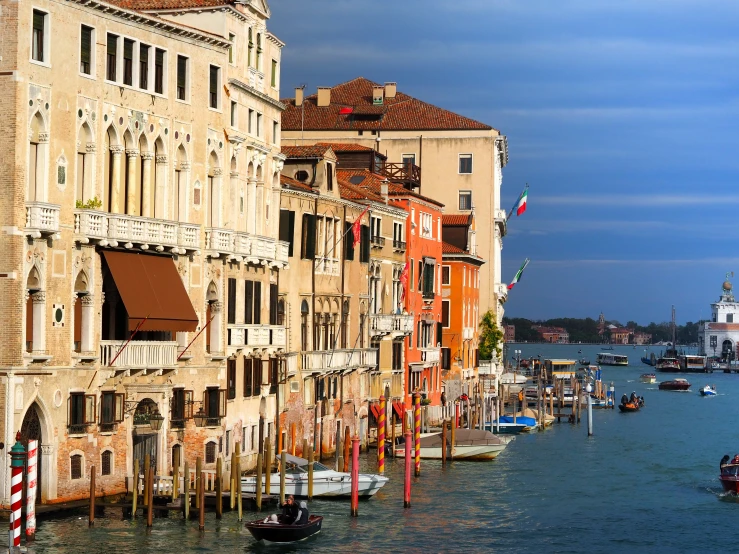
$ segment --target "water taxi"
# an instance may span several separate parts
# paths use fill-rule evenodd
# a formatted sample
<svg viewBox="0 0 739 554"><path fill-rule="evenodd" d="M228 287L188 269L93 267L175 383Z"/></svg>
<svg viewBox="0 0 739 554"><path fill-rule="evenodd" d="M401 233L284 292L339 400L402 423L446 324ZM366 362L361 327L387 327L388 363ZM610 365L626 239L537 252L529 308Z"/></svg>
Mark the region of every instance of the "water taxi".
<svg viewBox="0 0 739 554"><path fill-rule="evenodd" d="M597 354L597 364L601 365L618 366L628 366L628 358L626 355L622 355L607 353L601 353Z"/></svg>
<svg viewBox="0 0 739 554"><path fill-rule="evenodd" d="M642 383L653 384L657 382L656 374L652 373L645 373L640 376L640 380Z"/></svg>
<svg viewBox="0 0 739 554"><path fill-rule="evenodd" d="M686 379L681 378L677 378L672 380L660 382L658 386L659 390L683 391L687 391L691 385Z"/></svg>

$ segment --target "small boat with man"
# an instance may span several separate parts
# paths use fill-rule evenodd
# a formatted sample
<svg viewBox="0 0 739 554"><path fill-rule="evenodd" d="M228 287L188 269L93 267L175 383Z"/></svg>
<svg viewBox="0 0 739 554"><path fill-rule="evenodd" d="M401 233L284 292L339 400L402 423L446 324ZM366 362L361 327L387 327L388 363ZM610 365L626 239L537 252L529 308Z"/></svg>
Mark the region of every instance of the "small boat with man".
<svg viewBox="0 0 739 554"><path fill-rule="evenodd" d="M619 410L624 413L631 412L636 412L645 405L643 397L637 396L635 392L632 392L631 397L628 397L625 393L622 397L619 406Z"/></svg>
<svg viewBox="0 0 739 554"><path fill-rule="evenodd" d="M304 540L320 532L324 517L309 514L306 501L301 501L298 505L291 494L283 506L282 514L273 514L265 518L252 521L245 524L245 526L256 540L273 543L290 543Z"/></svg>
<svg viewBox="0 0 739 554"><path fill-rule="evenodd" d="M720 474L719 479L725 492L729 492L735 494L739 494L739 454L736 454L732 459L729 455L725 455L720 462Z"/></svg>
<svg viewBox="0 0 739 554"><path fill-rule="evenodd" d="M699 392L701 396L714 396L717 394L716 387L717 386L709 384L704 386L699 389Z"/></svg>

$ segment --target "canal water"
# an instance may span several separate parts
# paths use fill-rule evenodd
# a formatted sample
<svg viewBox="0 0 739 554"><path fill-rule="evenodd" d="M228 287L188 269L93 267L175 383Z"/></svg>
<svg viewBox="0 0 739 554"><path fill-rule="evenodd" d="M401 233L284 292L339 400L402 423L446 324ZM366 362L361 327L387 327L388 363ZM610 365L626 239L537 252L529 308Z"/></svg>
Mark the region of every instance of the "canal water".
<svg viewBox="0 0 739 554"><path fill-rule="evenodd" d="M579 425L560 423L543 432L518 436L495 461L484 463L455 462L442 469L440 462L422 461L422 474L413 484L412 509L403 509L403 461L388 461L389 482L372 500L360 502L358 519L349 517L349 501L313 501L310 512L324 515L324 529L320 535L293 546L256 544L231 511L219 522L209 512L204 533L199 533L196 521L184 523L181 518L156 519L152 530L147 531L144 519L122 520L118 510L96 520L94 528L88 529L86 513L40 521L35 552L161 552L454 552L727 552L739 550L739 538L734 528L739 511L736 498L724 496L717 478L720 457L739 452L738 414L739 374L687 374L693 390L686 393L658 391L657 386L639 383L639 375L651 369L639 362L644 347L616 347L615 353L629 355L629 367L604 367L604 380L614 383L617 398L633 391L646 398L646 407L638 413L622 414L617 410L594 410L594 436L588 438L585 420ZM526 357L540 354L542 358L590 358L594 363L599 347L568 345L515 345ZM703 398L697 388L710 383L717 385L719 396ZM658 379L665 380L676 375L658 373ZM370 456L366 456L363 470L370 469ZM244 519L255 519L259 514L246 513Z"/></svg>

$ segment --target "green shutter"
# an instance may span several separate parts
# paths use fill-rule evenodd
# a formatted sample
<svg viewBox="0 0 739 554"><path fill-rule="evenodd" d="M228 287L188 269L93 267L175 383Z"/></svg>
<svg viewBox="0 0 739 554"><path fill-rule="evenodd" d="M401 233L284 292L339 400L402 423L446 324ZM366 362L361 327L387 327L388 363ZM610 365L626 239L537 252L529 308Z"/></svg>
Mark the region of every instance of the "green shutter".
<svg viewBox="0 0 739 554"><path fill-rule="evenodd" d="M81 29L81 61L88 64L91 63L91 49L92 29L83 25Z"/></svg>
<svg viewBox="0 0 739 554"><path fill-rule="evenodd" d="M315 259L315 247L316 229L315 216L312 214L304 214L303 219L302 238L303 236L301 258L306 259Z"/></svg>
<svg viewBox="0 0 739 554"><path fill-rule="evenodd" d="M125 40L124 41L124 59L131 60L133 59L133 45L134 45L133 41L127 39Z"/></svg>
<svg viewBox="0 0 739 554"><path fill-rule="evenodd" d="M44 24L45 14L41 12L34 10L33 13L33 29L39 31L43 32L44 28Z"/></svg>
<svg viewBox="0 0 739 554"><path fill-rule="evenodd" d="M254 285L254 311L253 324L261 324L261 282L255 280Z"/></svg>
<svg viewBox="0 0 739 554"><path fill-rule="evenodd" d="M159 49L156 49L155 58L155 64L159 66L163 66L164 64L164 51Z"/></svg>
<svg viewBox="0 0 739 554"><path fill-rule="evenodd" d="M117 49L117 42L118 36L111 34L107 34L107 54L112 55L116 55Z"/></svg>
<svg viewBox="0 0 739 554"><path fill-rule="evenodd" d="M352 261L354 260L353 234L351 230L352 226L352 222L348 222L344 221L344 233L343 237L344 245L345 260Z"/></svg>
<svg viewBox="0 0 739 554"><path fill-rule="evenodd" d="M187 58L182 56L178 56L177 65L177 86L184 89L186 85Z"/></svg>
<svg viewBox="0 0 739 554"><path fill-rule="evenodd" d="M252 324L253 322L252 318L253 306L253 298L254 282L250 280L246 280L245 283L245 320L244 320L246 324Z"/></svg>
<svg viewBox="0 0 739 554"><path fill-rule="evenodd" d="M210 87L209 89L210 93L217 93L218 83L218 68L214 66L210 66Z"/></svg>

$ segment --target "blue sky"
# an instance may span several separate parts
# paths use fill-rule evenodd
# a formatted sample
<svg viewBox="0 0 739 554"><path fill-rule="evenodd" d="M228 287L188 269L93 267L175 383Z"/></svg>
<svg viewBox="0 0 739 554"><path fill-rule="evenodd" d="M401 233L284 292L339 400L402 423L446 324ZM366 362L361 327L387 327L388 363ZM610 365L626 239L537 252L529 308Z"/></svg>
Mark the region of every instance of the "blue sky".
<svg viewBox="0 0 739 554"><path fill-rule="evenodd" d="M527 181L531 185L527 214L510 222L503 253L503 281L509 281L526 256L532 260L520 283L510 293L505 312L514 318L595 317L602 311L608 320L667 321L674 303L679 323L708 317L726 272L739 271L738 176L739 78L739 1L707 0L458 0L452 1L272 0L270 29L287 44L283 52L282 91L288 97L295 86L305 83L307 92L361 76L381 82L396 80L401 91L492 125L509 137L510 164L504 170L503 205L508 210Z"/></svg>

